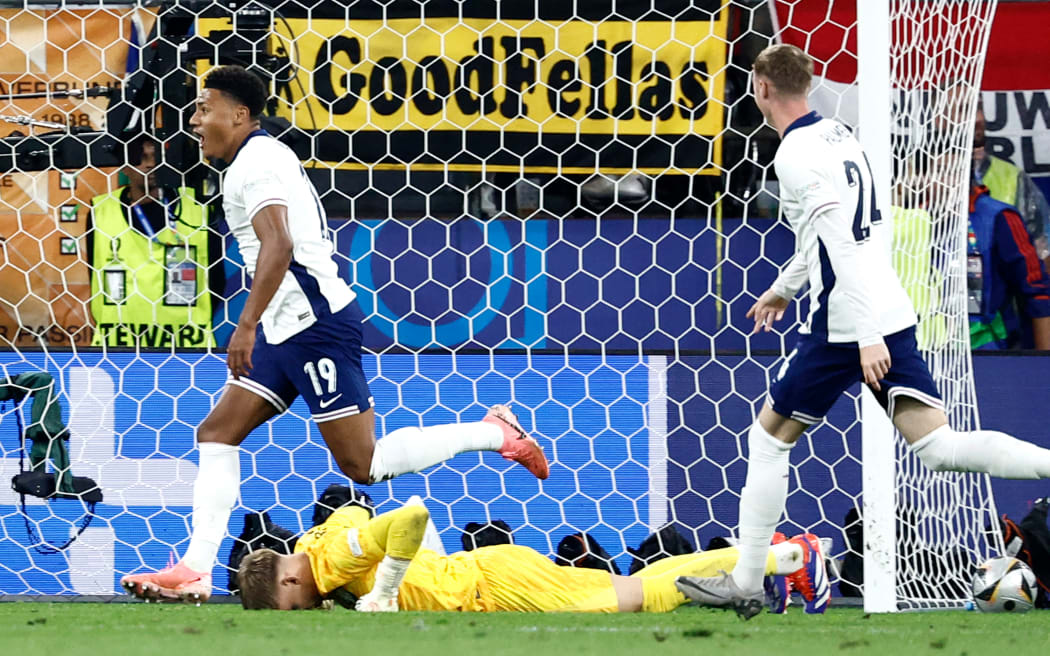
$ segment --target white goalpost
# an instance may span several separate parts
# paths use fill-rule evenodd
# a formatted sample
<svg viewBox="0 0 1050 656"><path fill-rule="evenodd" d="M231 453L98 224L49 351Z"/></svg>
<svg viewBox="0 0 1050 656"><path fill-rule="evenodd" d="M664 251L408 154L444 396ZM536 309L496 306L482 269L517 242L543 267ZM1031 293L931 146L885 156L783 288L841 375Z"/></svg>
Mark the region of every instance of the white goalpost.
<svg viewBox="0 0 1050 656"><path fill-rule="evenodd" d="M858 66L857 97L859 136L880 186L881 207L892 207L900 221L916 198L902 191L902 180L916 165L937 175L917 182L926 199L921 208L935 236L926 246L931 272L937 272L924 284L940 288L940 307L919 307L921 328L926 336L923 350L941 388L953 426L962 429L979 428L963 292L970 145L985 51L997 2L910 2L906 0L857 1ZM1002 550L991 487L987 475L929 473L895 435L895 429L867 389L860 404L863 421L865 571L864 606L870 612L963 606L968 602L966 573L958 565L968 559L979 559ZM911 552L938 548L947 562L936 572L914 566ZM898 224L892 249L914 250L916 244L908 242L921 234ZM946 574L956 580L939 594L931 594L921 578ZM954 157L925 165L915 160L934 159L934 150L954 151ZM938 21L945 32L930 34L925 25ZM909 134L901 131L910 119L916 121ZM957 547L971 552L960 558L952 549ZM914 116L915 106L934 105ZM918 281L908 280L914 291Z"/></svg>
<svg viewBox="0 0 1050 656"><path fill-rule="evenodd" d="M896 509L894 489L896 468L895 429L871 392L862 387L860 410L862 422L862 455L864 466L863 502L865 583L864 594L864 609L869 612L891 612L897 609L896 524ZM892 177L890 128L892 120L890 46L890 0L876 0L870 3L859 0L857 4L857 35L858 136L868 158L877 190L879 207L890 207L890 182Z"/></svg>

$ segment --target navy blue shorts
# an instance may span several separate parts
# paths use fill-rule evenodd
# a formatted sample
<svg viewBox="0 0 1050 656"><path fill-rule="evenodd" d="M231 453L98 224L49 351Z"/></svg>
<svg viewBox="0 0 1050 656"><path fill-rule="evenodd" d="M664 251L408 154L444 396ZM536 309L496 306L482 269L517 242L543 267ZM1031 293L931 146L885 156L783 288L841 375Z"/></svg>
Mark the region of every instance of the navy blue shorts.
<svg viewBox="0 0 1050 656"><path fill-rule="evenodd" d="M249 376L228 380L227 384L238 386L253 392L270 402L280 412L284 412L300 394L309 408L313 419L321 423L361 413L372 407L373 401L361 363L361 312L355 302L338 312L324 317L310 327L279 344L271 344L266 341L261 324L257 329L256 341L252 354L253 368Z"/></svg>
<svg viewBox="0 0 1050 656"><path fill-rule="evenodd" d="M821 421L841 394L853 384L864 380L859 360L859 350L857 344L829 344L808 335L801 335L797 346L781 367L769 390L769 402L775 412L809 425ZM903 395L941 409L943 404L927 365L917 349L914 326L883 338L891 356L891 366L885 378L880 381L881 390L872 392L892 418L895 397Z"/></svg>

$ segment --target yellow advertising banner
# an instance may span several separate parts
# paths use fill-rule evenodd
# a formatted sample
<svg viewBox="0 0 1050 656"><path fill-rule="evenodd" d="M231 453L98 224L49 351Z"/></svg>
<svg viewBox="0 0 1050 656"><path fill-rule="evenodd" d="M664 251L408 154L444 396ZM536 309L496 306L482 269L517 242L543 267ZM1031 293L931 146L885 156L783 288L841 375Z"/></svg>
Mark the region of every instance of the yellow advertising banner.
<svg viewBox="0 0 1050 656"><path fill-rule="evenodd" d="M316 157L331 166L355 168L383 165L476 170L518 170L577 173L642 171L648 173L716 173L722 157L720 137L725 121L724 91L727 50L727 11L720 11L709 20L653 20L555 21L438 17L365 20L290 18L275 22L270 49L290 54L295 76L276 91L282 100L278 112L297 126L314 134ZM232 29L230 19L198 20L198 34L214 40Z"/></svg>

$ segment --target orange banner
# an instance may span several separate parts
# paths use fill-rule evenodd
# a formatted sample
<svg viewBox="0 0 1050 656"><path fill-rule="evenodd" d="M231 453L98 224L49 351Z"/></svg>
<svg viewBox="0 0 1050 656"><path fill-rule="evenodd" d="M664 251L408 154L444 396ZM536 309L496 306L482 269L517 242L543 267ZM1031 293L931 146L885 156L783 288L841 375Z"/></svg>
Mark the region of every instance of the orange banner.
<svg viewBox="0 0 1050 656"><path fill-rule="evenodd" d="M4 244L0 265L0 349L8 346L31 347L38 344L32 333L43 333L50 346L90 345L92 332L89 308L90 284L84 235L92 197L117 187L116 170L92 168L78 171L0 171L0 243ZM119 86L125 74L134 9L66 10L0 9L0 18L8 29L8 38L0 42L0 116L24 116L81 127L102 129L107 98L10 100L9 95L83 88L96 85ZM2 121L0 135L4 137L49 131ZM139 17L147 29L153 24L154 14L139 10Z"/></svg>

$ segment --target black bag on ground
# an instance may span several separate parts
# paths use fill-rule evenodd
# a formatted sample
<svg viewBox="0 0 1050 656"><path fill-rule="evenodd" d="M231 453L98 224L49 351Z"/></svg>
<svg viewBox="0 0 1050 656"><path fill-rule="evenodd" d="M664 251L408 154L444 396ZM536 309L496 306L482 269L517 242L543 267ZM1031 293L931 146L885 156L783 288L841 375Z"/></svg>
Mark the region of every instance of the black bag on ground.
<svg viewBox="0 0 1050 656"><path fill-rule="evenodd" d="M345 485L337 484L330 484L320 496L315 504L312 519L312 525L317 526L323 523L335 510L349 505L356 506L366 509L373 518L375 514L374 502L368 494Z"/></svg>
<svg viewBox="0 0 1050 656"><path fill-rule="evenodd" d="M470 522L466 525L461 536L461 540L464 551L471 551L477 548L505 544L513 544L512 533L511 529L507 523L500 518L486 523Z"/></svg>
<svg viewBox="0 0 1050 656"><path fill-rule="evenodd" d="M228 558L228 588L232 594L239 591L239 586L237 578L240 563L247 554L259 549L267 548L282 554L292 554L298 537L290 531L272 522L267 512L259 513L249 512L244 515L244 527L241 534L235 539Z"/></svg>
<svg viewBox="0 0 1050 656"><path fill-rule="evenodd" d="M1047 517L1050 506L1050 499L1042 498L1035 501L1032 509L1019 524L1015 523L1004 514L1000 519L1000 527L1007 556L1015 557L1029 565L1037 579L1038 587L1035 603L1036 608L1050 608L1050 529L1047 525Z"/></svg>
<svg viewBox="0 0 1050 656"><path fill-rule="evenodd" d="M709 551L726 548L734 546L727 538L719 536L710 539L704 550Z"/></svg>
<svg viewBox="0 0 1050 656"><path fill-rule="evenodd" d="M587 568L609 571L617 575L621 574L619 567L605 549L589 534L579 532L566 536L558 544L555 561L557 565Z"/></svg>
<svg viewBox="0 0 1050 656"><path fill-rule="evenodd" d="M651 564L669 556L690 554L696 551L692 543L671 524L667 524L654 533L643 540L637 549L628 548L628 552L634 556L628 573L633 574Z"/></svg>

